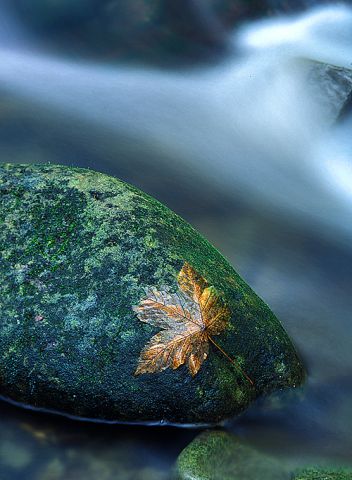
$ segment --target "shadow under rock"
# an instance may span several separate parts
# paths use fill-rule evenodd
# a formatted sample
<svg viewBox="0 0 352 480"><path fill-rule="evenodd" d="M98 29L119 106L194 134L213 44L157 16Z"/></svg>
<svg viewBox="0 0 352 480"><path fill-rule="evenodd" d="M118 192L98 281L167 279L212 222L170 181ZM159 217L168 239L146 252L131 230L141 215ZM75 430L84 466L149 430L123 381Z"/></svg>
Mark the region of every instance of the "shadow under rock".
<svg viewBox="0 0 352 480"><path fill-rule="evenodd" d="M197 434L197 430L189 430L167 427L161 428L99 424L81 422L48 414L24 410L0 401L0 476L1 480L46 480L50 479L61 480L93 480L97 478L101 480L129 479L144 480L165 480L169 478L171 469L179 453Z"/></svg>
<svg viewBox="0 0 352 480"><path fill-rule="evenodd" d="M292 461L302 465L309 463L309 459L315 459L333 464L337 462L352 466L351 452L352 448L352 371L336 378L332 378L321 384L311 379L299 392L286 391L277 393L265 399L261 399L237 420L229 423L229 429L249 442L254 446L277 456L290 457Z"/></svg>

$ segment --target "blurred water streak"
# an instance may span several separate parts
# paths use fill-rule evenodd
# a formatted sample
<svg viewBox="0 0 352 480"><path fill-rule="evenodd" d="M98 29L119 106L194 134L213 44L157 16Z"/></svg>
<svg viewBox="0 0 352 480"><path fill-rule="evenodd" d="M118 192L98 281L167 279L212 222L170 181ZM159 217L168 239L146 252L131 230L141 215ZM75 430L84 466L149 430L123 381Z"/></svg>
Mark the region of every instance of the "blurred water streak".
<svg viewBox="0 0 352 480"><path fill-rule="evenodd" d="M21 102L20 108L28 123L45 130L44 135L39 131L35 146L42 151L43 136L60 136L62 143L69 142L95 152L95 167L122 175L128 170L136 183L142 183L136 172L137 168L157 168L165 177L171 165L178 182L203 183L207 187L262 210L317 228L322 235L330 236L333 229L333 239L348 242L352 234L350 222L351 203L340 195L339 178L330 167L327 179L320 147L328 136L335 136L331 124L333 120L322 107L324 95L317 96L317 85L310 81L311 64L303 59L349 68L352 45L352 9L341 6L315 10L302 16L263 21L247 26L235 36L234 43L242 53L242 58L230 58L215 67L201 70L172 72L73 62L60 58L49 57L38 52L10 49L0 51L0 88ZM75 163L87 164L83 154ZM61 163L71 161L62 157ZM44 150L44 160L49 157Z"/></svg>

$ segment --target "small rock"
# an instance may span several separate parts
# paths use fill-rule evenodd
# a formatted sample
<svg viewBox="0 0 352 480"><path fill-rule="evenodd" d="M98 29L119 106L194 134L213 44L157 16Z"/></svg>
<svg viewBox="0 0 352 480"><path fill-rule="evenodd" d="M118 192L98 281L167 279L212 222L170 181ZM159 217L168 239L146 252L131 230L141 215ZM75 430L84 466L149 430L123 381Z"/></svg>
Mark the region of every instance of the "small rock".
<svg viewBox="0 0 352 480"><path fill-rule="evenodd" d="M144 193L114 178L92 171L55 165L24 165L0 164L0 290L0 337L1 377L0 394L18 402L75 416L117 421L209 424L216 423L241 412L257 397L285 387L295 387L304 380L304 371L294 348L283 328L265 303L257 297L221 255L189 225L178 216ZM166 363L172 358L171 367L150 373L151 366L141 368L140 362L150 341L163 329L159 324L166 315L158 309L158 319L147 321L138 309L148 293L163 292L165 298L181 301L179 307L196 316L199 306L193 298L181 292L179 276L187 264L198 276L199 288L224 306L219 318L226 318L216 337L216 346L205 336L197 343L193 332L187 347L159 356ZM198 323L190 321L189 330L199 327ZM216 318L210 310L210 318Z"/></svg>
<svg viewBox="0 0 352 480"><path fill-rule="evenodd" d="M189 446L182 451L177 461L176 468L176 476L177 480L281 480L287 480L289 474L284 469L280 463L248 446L243 444L233 436L228 433L221 431L202 432Z"/></svg>
<svg viewBox="0 0 352 480"><path fill-rule="evenodd" d="M308 469L294 477L294 480L352 480L352 470L334 470L336 471L331 470L313 469Z"/></svg>
<svg viewBox="0 0 352 480"><path fill-rule="evenodd" d="M308 71L308 83L310 87L313 98L318 104L322 113L328 118L331 124L344 115L347 106L346 102L350 101L352 92L352 70L322 63L309 61L308 64L310 67Z"/></svg>

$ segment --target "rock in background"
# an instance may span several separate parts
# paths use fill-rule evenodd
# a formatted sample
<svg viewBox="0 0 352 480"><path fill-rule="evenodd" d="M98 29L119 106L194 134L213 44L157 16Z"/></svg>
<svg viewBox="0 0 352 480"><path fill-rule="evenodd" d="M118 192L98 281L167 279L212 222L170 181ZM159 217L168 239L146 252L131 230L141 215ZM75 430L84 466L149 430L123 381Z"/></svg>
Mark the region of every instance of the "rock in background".
<svg viewBox="0 0 352 480"><path fill-rule="evenodd" d="M205 1L183 0L141 0L107 1L89 0L53 2L49 0L15 0L7 6L36 37L42 35L45 39L46 46L58 48L70 55L83 54L108 60L141 60L167 64L207 58L225 49L225 32L239 21L250 16L257 15L263 10L262 3L257 0L209 0Z"/></svg>
<svg viewBox="0 0 352 480"><path fill-rule="evenodd" d="M332 123L341 120L346 114L349 106L352 89L352 70L322 63L316 62L308 62L307 81L313 98L321 108L326 117Z"/></svg>
<svg viewBox="0 0 352 480"><path fill-rule="evenodd" d="M314 469L310 469L301 473L294 477L294 480L352 480L352 470L332 470Z"/></svg>

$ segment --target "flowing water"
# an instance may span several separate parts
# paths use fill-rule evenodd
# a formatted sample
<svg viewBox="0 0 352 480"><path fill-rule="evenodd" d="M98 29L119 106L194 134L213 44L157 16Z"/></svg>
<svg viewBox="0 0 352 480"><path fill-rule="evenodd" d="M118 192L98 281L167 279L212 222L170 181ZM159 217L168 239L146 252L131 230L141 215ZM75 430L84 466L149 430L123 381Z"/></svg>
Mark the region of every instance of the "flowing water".
<svg viewBox="0 0 352 480"><path fill-rule="evenodd" d="M227 47L220 56L192 67L162 68L109 62L60 52L46 46L45 38L35 37L5 6L0 9L0 161L33 162L53 162L93 167L133 183L183 215L225 254L237 270L276 312L298 347L310 373L306 388L299 399L284 395L259 402L227 426L235 434L292 466L313 464L352 464L352 351L351 347L352 275L352 113L349 109L352 87L352 6L327 2L300 2L307 8L300 12L282 11L282 3L273 1L271 6L281 8L279 15L241 23L233 32L221 32ZM6 404L0 404L0 479L122 478L165 479L178 453L198 432L189 430L91 425L28 412Z"/></svg>

